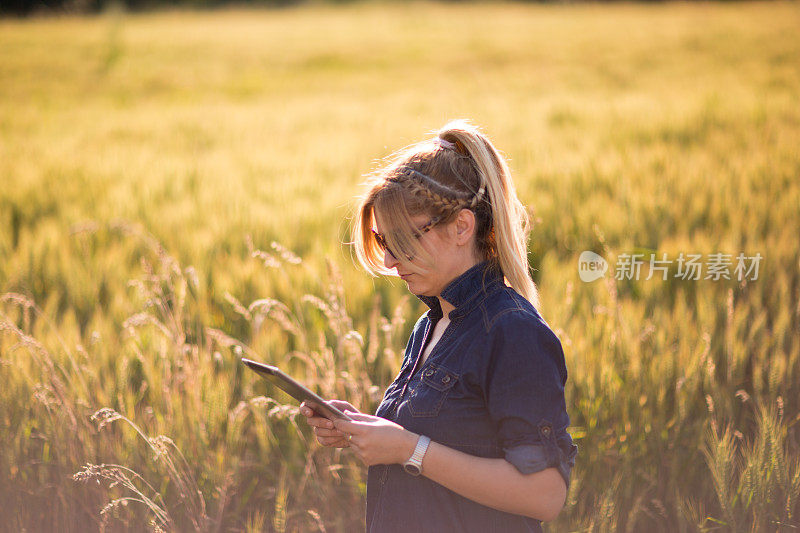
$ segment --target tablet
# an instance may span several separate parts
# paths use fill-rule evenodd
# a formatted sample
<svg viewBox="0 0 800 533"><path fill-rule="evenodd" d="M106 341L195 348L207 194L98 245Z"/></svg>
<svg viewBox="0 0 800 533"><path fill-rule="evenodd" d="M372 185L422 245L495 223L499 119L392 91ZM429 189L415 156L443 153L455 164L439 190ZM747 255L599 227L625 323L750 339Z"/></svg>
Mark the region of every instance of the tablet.
<svg viewBox="0 0 800 533"><path fill-rule="evenodd" d="M329 404L319 396L274 366L267 365L244 358L241 361L273 384L296 399L301 402L305 401L319 415L332 420L337 418L347 420L352 420L349 416L335 407Z"/></svg>

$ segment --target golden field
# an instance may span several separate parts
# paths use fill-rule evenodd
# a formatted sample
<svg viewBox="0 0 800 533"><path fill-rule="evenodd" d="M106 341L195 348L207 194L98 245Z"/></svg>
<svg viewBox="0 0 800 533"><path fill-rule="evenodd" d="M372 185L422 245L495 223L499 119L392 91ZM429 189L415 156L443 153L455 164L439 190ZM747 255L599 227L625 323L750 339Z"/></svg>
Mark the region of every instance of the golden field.
<svg viewBox="0 0 800 533"><path fill-rule="evenodd" d="M794 531L800 524L800 41L797 3L609 5L433 4L416 2L309 6L276 10L177 11L0 21L0 457L0 531L172 530L177 531L351 531L363 528L365 470L349 454L318 447L290 400L241 368L239 354L279 364L324 394L373 410L399 366L406 338L423 307L398 281L371 278L353 264L348 226L364 175L394 150L421 139L453 117L479 123L509 158L519 192L535 219L529 250L542 297L541 313L562 339L570 374L566 397L579 454L567 506L549 531ZM678 279L614 279L614 261L623 254L713 254L762 254L758 279ZM586 249L602 254L612 265L605 279L586 284L578 277L578 256Z"/></svg>

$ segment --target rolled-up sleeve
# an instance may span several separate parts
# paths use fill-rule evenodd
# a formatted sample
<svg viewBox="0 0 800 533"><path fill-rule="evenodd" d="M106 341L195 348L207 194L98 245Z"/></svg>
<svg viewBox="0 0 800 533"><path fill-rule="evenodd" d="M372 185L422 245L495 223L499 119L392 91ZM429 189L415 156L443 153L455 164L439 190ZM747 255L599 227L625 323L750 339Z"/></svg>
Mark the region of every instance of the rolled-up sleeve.
<svg viewBox="0 0 800 533"><path fill-rule="evenodd" d="M498 440L507 460L525 475L552 467L557 469L569 487L571 471L575 463L577 448L567 430L569 419L566 409L564 391L567 375L563 351L559 339L545 323L537 316L522 312L512 312L499 317L489 333L492 345L485 385L486 401L490 416L497 428Z"/></svg>

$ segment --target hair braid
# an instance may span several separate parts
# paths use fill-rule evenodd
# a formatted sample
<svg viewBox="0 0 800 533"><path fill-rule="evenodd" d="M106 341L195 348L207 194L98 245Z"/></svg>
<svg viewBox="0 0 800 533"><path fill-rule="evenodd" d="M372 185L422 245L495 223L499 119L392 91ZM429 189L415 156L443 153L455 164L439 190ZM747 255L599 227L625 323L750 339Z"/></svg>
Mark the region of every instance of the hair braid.
<svg viewBox="0 0 800 533"><path fill-rule="evenodd" d="M427 176L419 172L412 169L405 169L405 171L387 180L397 183L405 187L414 195L423 197L431 206L440 211L452 213L466 207L474 207L476 197L471 202L463 198L449 198L434 191L431 186L427 186L421 181L430 181L438 187L454 195L463 196L463 194L445 185L435 183Z"/></svg>

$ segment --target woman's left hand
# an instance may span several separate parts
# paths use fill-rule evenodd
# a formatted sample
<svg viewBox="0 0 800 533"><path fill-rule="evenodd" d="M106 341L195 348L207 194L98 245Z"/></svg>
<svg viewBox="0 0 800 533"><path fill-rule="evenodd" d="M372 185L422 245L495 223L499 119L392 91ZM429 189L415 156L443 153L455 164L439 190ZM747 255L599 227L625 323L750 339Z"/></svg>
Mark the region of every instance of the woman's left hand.
<svg viewBox="0 0 800 533"><path fill-rule="evenodd" d="M349 436L348 438L350 446L362 462L369 466L379 464L389 464L402 463L408 460L413 453L419 436L405 429L401 426L384 418L358 413L359 414L347 412L353 421L338 419L334 421L335 427Z"/></svg>

